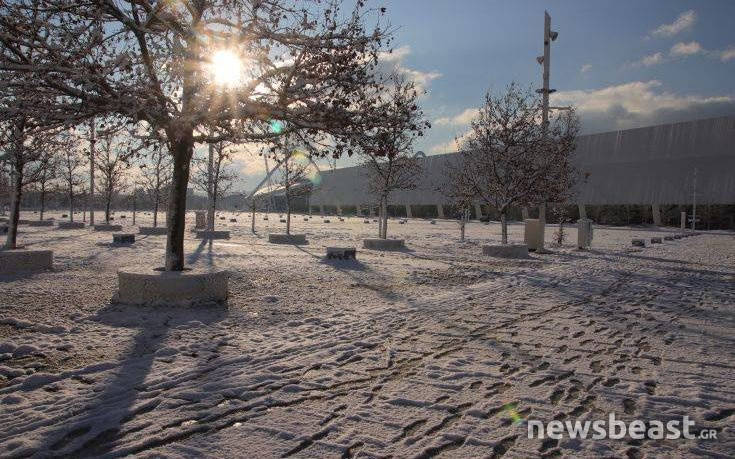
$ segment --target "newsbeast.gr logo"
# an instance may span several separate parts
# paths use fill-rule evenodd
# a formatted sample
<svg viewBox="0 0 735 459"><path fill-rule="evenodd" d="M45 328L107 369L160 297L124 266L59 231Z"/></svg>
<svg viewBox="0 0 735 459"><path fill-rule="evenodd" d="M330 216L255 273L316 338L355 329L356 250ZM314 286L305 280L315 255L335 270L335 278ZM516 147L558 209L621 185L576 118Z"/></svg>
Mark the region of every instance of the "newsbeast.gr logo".
<svg viewBox="0 0 735 459"><path fill-rule="evenodd" d="M529 439L543 439L547 437L552 439L561 440L565 435L572 439L585 439L590 438L594 440L607 439L621 439L625 438L636 439L717 439L717 429L702 429L696 433L692 433L695 423L686 416L681 419L675 419L666 421L654 420L635 420L628 422L616 419L614 413L610 413L607 420L603 419L582 421L563 421L555 420L547 423L537 420L527 420Z"/></svg>

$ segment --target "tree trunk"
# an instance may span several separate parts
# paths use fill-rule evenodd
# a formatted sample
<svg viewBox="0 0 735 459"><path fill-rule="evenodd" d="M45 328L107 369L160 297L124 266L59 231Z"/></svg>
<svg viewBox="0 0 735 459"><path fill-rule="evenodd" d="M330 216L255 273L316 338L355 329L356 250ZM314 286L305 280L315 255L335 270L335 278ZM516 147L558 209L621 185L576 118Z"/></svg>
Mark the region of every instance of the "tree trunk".
<svg viewBox="0 0 735 459"><path fill-rule="evenodd" d="M94 120L90 120L90 187L87 200L89 209L89 225L94 226L94 195L95 187L94 176L95 164L94 160L95 152L95 141L96 130Z"/></svg>
<svg viewBox="0 0 735 459"><path fill-rule="evenodd" d="M155 196L154 206L153 215L153 227L157 227L157 217L159 204L159 200L158 191Z"/></svg>
<svg viewBox="0 0 735 459"><path fill-rule="evenodd" d="M40 202L40 206L39 221L42 221L43 219L45 208L45 195L46 193L45 188L45 184L43 181L41 184Z"/></svg>
<svg viewBox="0 0 735 459"><path fill-rule="evenodd" d="M73 190L70 189L69 194L69 214L70 222L74 222L74 216L73 197Z"/></svg>
<svg viewBox="0 0 735 459"><path fill-rule="evenodd" d="M106 224L109 224L110 220L110 212L111 200L111 196L109 193L106 198L105 209L105 220Z"/></svg>
<svg viewBox="0 0 735 459"><path fill-rule="evenodd" d="M256 207L254 203L253 202L252 209L251 228L251 232L254 233L255 233L255 225L256 211Z"/></svg>
<svg viewBox="0 0 735 459"><path fill-rule="evenodd" d="M168 227L165 266L166 271L184 271L184 240L186 209L187 188L190 172L190 163L193 152L193 130L189 127L177 137L169 134L171 140L174 159L170 197L168 205L167 220Z"/></svg>
<svg viewBox="0 0 735 459"><path fill-rule="evenodd" d="M286 228L286 235L290 235L291 212L291 205L290 200L287 195L286 202L287 209Z"/></svg>
<svg viewBox="0 0 735 459"><path fill-rule="evenodd" d="M215 207L214 204L214 162L214 144L209 143L208 167L207 172L207 187L208 201L207 224L207 229L211 231L214 230Z"/></svg>
<svg viewBox="0 0 735 459"><path fill-rule="evenodd" d="M20 170L16 167L14 175L9 224L5 247L9 249L16 249L17 233L18 226L22 192L22 179L23 181L22 167Z"/></svg>
<svg viewBox="0 0 735 459"><path fill-rule="evenodd" d="M507 210L503 209L500 216L501 218L501 231L502 237L501 241L503 245L508 243L508 235L507 226L506 211Z"/></svg>

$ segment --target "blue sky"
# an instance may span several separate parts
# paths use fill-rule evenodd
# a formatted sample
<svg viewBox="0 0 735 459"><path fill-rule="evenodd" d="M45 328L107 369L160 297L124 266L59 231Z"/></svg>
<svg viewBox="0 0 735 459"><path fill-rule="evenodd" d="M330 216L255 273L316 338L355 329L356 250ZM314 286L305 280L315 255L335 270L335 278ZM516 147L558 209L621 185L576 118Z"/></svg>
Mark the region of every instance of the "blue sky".
<svg viewBox="0 0 735 459"><path fill-rule="evenodd" d="M589 0L382 0L377 6L386 6L388 19L396 29L393 54L386 59L428 90L421 104L433 126L415 146L430 155L454 150L454 138L466 132L469 120L487 90L500 91L512 81L539 88L542 70L534 58L542 53L543 13L548 10L552 18L552 29L559 32L559 38L552 45L551 86L559 91L552 102L577 105L584 132L597 132L735 113L735 0L686 1L682 0L613 1ZM253 177L245 178L249 185L260 174L247 167ZM354 161L340 161L341 166Z"/></svg>

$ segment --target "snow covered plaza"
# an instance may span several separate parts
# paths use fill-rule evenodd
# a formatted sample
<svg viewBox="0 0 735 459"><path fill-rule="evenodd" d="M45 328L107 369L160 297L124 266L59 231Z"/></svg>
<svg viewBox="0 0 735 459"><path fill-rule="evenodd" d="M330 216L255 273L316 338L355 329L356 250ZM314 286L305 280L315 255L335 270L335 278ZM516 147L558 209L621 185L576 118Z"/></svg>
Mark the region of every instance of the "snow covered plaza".
<svg viewBox="0 0 735 459"><path fill-rule="evenodd" d="M54 249L54 272L2 279L0 426L2 456L51 455L108 455L244 457L386 457L440 456L451 457L528 457L556 451L578 457L609 456L727 456L734 450L732 424L735 246L733 234L705 234L642 249L628 247L631 239L675 234L664 230L618 227L596 228L594 250L580 253L570 244L549 254L515 262L478 256L481 243L500 241L498 224L469 223L466 243L457 242L457 222L412 220L395 228L396 237L405 237L411 250L400 252L359 251L357 263L323 260L325 246L352 244L375 231L356 217L325 225L316 217L302 226L311 243L305 246L267 244L263 235L252 236L246 215L238 215L239 224L226 224L233 239L208 243L186 237L187 262L191 265L213 264L232 271L228 305L185 308L144 308L109 304L117 286L115 272L120 265L157 263L164 251L165 237L139 236L134 247L109 248L107 236L86 229L63 232L45 228L23 228L26 246ZM611 411L626 419L669 419L688 414L700 429L717 428L720 440L528 440L525 425L514 424L511 405L523 419L596 419ZM511 225L511 240L522 240L522 225ZM259 224L278 230L276 218Z"/></svg>
<svg viewBox="0 0 735 459"><path fill-rule="evenodd" d="M491 458L735 458L735 2L728 0L512 1L462 0L0 0L0 458Z"/></svg>

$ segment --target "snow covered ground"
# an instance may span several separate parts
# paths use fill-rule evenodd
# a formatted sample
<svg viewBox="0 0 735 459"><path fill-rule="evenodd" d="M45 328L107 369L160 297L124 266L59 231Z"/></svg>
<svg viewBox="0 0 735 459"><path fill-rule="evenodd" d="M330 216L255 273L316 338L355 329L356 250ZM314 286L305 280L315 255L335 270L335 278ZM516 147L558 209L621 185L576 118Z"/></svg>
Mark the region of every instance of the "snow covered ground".
<svg viewBox="0 0 735 459"><path fill-rule="evenodd" d="M539 455L644 457L711 456L730 457L735 448L735 234L710 233L643 249L630 247L631 238L665 235L665 231L643 228L596 228L592 251L573 251L576 232L570 228L566 246L519 262L482 257L481 245L500 240L500 225L469 224L465 243L460 242L457 222L413 220L402 226L391 220L388 235L405 238L409 250L385 253L360 250L360 239L377 235L377 224L354 218L324 224L320 218L293 217L294 232L306 232L310 244L298 247L267 244L267 231L284 231L274 213L267 222L257 215L257 235L251 235L249 214L225 214L219 226L232 230L232 240L205 243L188 236L186 247L189 265L213 265L232 270L229 304L184 308L142 308L112 304L118 266L162 264L166 236L139 236L132 247L111 247L111 233L22 226L18 241L28 248L54 249L55 270L32 275L0 277L0 457L126 455L184 457L204 455L218 457L526 457ZM631 440L527 439L527 427L518 419L565 420L605 419L612 411L621 419L666 420L688 415L696 422L696 430L717 429L718 440ZM358 262L324 260L326 245L358 246ZM522 226L511 225L511 242L522 240ZM117 212L116 222L130 222L132 214ZM550 225L546 232L549 247L556 228ZM150 217L138 213L138 223L149 224Z"/></svg>

